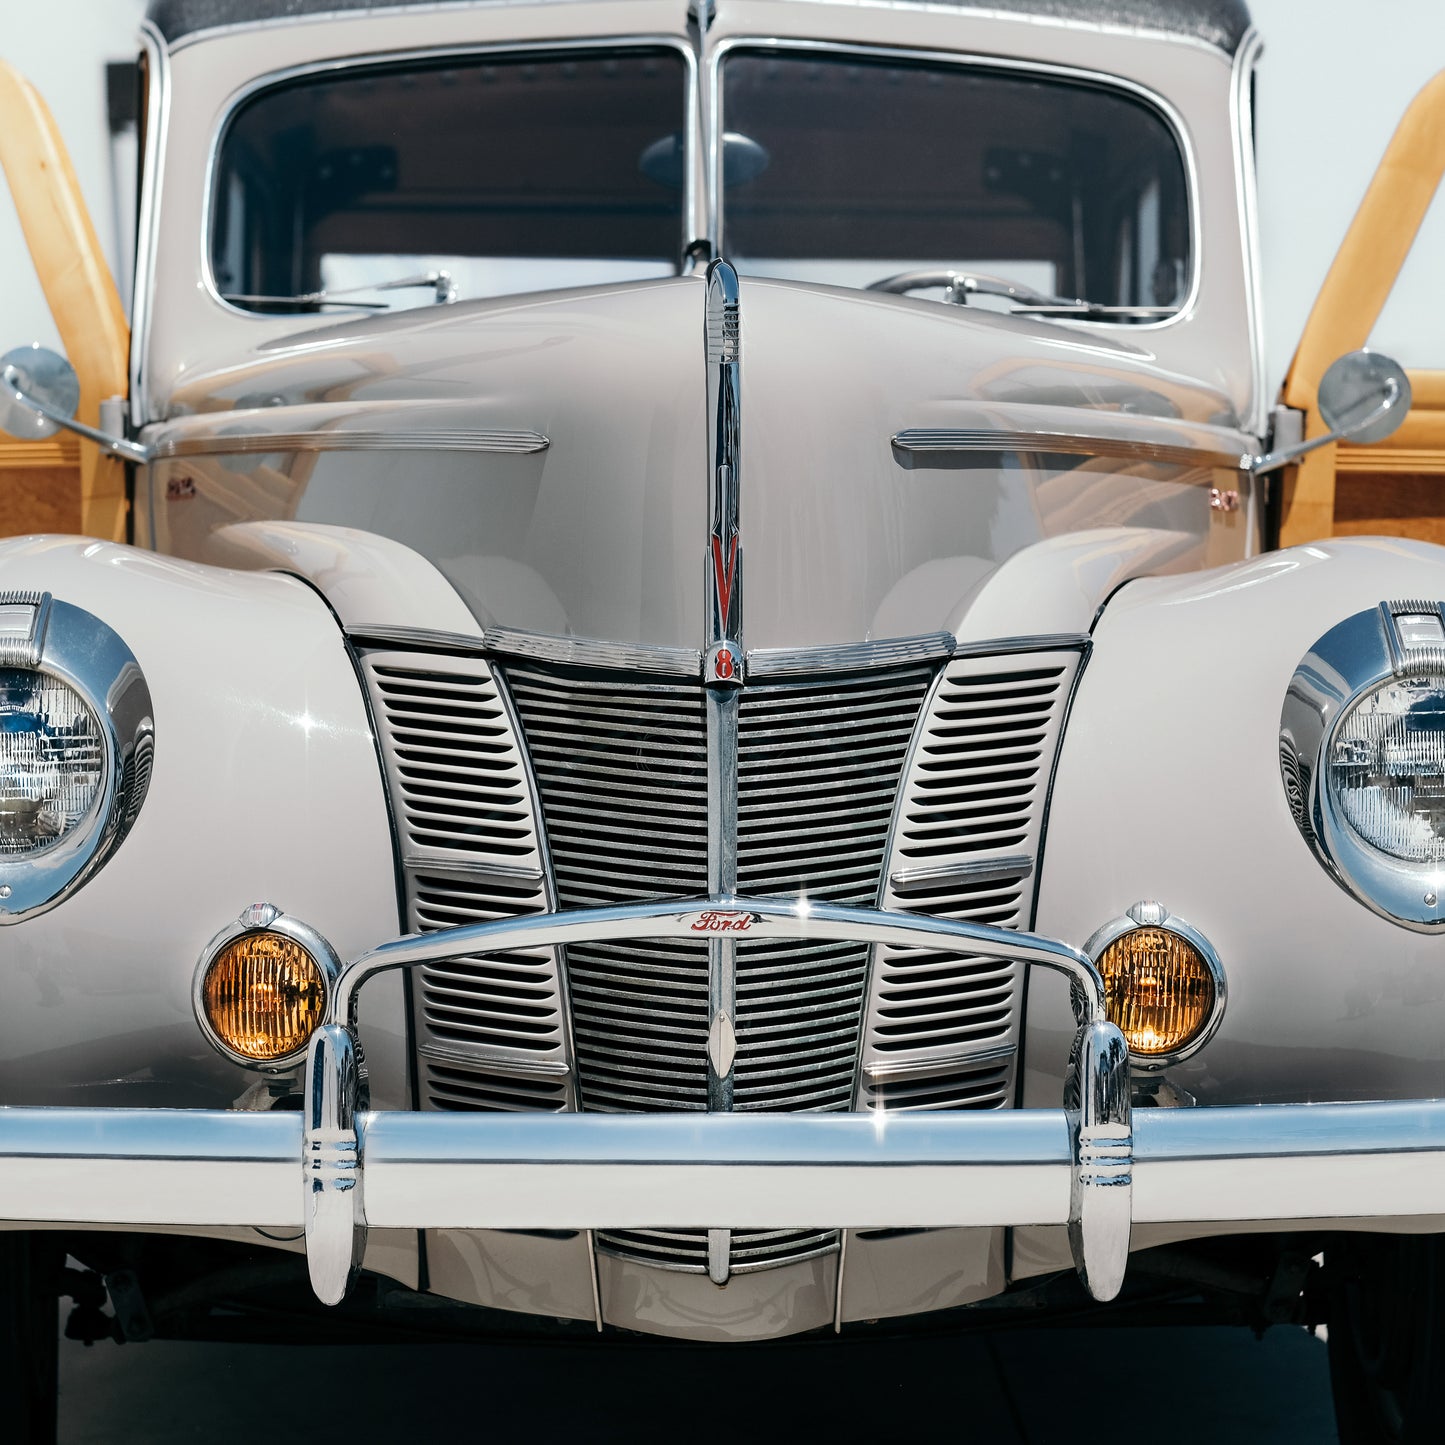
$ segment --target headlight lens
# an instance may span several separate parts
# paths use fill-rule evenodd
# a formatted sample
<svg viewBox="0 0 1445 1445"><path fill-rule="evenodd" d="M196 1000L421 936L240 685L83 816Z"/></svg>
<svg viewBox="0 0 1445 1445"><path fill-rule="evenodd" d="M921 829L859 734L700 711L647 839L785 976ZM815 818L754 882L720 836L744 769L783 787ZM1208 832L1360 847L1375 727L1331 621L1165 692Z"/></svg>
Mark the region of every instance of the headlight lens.
<svg viewBox="0 0 1445 1445"><path fill-rule="evenodd" d="M224 945L210 962L202 976L199 1001L207 1024L222 1047L242 1060L263 1064L277 1064L303 1052L324 1014L329 983L321 962L298 941L280 932L262 931L243 934Z"/></svg>
<svg viewBox="0 0 1445 1445"><path fill-rule="evenodd" d="M41 854L57 845L89 815L102 789L105 773L105 748L101 726L93 711L75 690L62 681L42 673L13 668L0 668L0 857L25 858Z"/></svg>
<svg viewBox="0 0 1445 1445"><path fill-rule="evenodd" d="M1123 1033L1131 1053L1151 1058L1172 1055L1198 1037L1210 1019L1215 1008L1216 988L1213 973L1201 952L1181 936L1164 928L1147 927L1132 930L1108 945L1096 961L1105 984L1108 1017Z"/></svg>
<svg viewBox="0 0 1445 1445"><path fill-rule="evenodd" d="M1345 821L1366 843L1390 856L1410 863L1445 864L1445 674L1391 680L1363 694L1340 720L1329 748L1327 781Z"/></svg>
<svg viewBox="0 0 1445 1445"><path fill-rule="evenodd" d="M1201 932L1156 901L1140 901L1124 915L1098 929L1083 949L1094 962L1103 982L1107 1017L1122 1031L1134 1065L1143 1069L1160 1069L1188 1058L1211 1038L1222 1020L1227 992L1225 973L1213 948Z"/></svg>

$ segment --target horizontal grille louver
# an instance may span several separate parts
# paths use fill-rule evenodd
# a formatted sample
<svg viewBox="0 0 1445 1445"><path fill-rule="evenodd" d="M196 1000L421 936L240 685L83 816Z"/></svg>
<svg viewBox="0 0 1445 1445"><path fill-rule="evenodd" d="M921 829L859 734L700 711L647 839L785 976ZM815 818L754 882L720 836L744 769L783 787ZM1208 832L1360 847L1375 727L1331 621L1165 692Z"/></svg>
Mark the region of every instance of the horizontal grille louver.
<svg viewBox="0 0 1445 1445"><path fill-rule="evenodd" d="M1080 655L1073 650L1011 656L954 659L937 682L909 765L887 869L886 907L1007 928L1028 926L1047 790L1067 701L1077 672ZM1021 968L1004 960L933 950L880 946L875 950L863 1054L863 1106L898 1110L1003 1107L1011 1097Z"/></svg>
<svg viewBox="0 0 1445 1445"><path fill-rule="evenodd" d="M422 932L546 911L547 895L527 769L503 691L485 659L416 652L365 652L361 656L383 752L402 851L409 928ZM557 951L545 948L458 959L410 971L424 1107L451 1110L562 1110L570 1103L564 1004Z"/></svg>
<svg viewBox="0 0 1445 1445"><path fill-rule="evenodd" d="M707 1230L627 1230L598 1232L599 1251L670 1270L692 1273L707 1273L708 1237ZM837 1251L837 1231L753 1229L732 1231L729 1255L731 1274L741 1274L796 1263Z"/></svg>

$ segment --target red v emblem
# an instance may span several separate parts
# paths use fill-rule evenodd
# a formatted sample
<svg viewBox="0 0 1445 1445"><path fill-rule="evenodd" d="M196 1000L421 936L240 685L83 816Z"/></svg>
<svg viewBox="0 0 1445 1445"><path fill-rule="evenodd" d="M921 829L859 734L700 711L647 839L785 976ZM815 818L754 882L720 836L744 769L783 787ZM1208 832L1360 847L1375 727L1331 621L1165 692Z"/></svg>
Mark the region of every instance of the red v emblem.
<svg viewBox="0 0 1445 1445"><path fill-rule="evenodd" d="M737 557L738 538L735 533L731 538L727 563L724 568L721 537L713 535L712 542L716 592L719 604L719 618L725 627L729 617L730 603L734 583Z"/></svg>

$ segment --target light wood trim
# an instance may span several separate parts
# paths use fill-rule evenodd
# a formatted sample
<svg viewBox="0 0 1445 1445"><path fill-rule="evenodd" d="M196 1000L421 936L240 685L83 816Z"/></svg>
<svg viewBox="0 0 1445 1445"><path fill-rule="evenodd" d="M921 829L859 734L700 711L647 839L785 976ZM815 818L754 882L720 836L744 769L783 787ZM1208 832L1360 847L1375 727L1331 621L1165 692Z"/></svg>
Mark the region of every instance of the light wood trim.
<svg viewBox="0 0 1445 1445"><path fill-rule="evenodd" d="M1329 271L1306 324L1282 391L1285 404L1306 412L1306 436L1316 436L1326 430L1317 412L1317 387L1326 368L1339 355L1363 347L1375 325L1445 172L1445 74L1443 70L1420 91L1403 115ZM1286 482L1281 540L1285 545L1328 536L1333 528L1336 447L1330 445L1310 454Z"/></svg>
<svg viewBox="0 0 1445 1445"><path fill-rule="evenodd" d="M1337 476L1361 474L1367 475L1403 473L1417 476L1436 474L1445 476L1445 452L1437 449L1413 449L1377 447L1342 447L1338 449Z"/></svg>
<svg viewBox="0 0 1445 1445"><path fill-rule="evenodd" d="M40 441L28 441L12 440L0 434L0 472L35 469L77 468L79 464L79 440L73 437L57 437Z"/></svg>
<svg viewBox="0 0 1445 1445"><path fill-rule="evenodd" d="M81 390L78 419L97 426L101 400L126 394L129 335L124 312L58 128L38 91L11 66L0 59L0 160L35 267L67 356L78 373ZM80 446L82 528L89 534L122 540L125 530L125 490L122 464L89 442ZM5 338L5 345L22 344L26 338Z"/></svg>

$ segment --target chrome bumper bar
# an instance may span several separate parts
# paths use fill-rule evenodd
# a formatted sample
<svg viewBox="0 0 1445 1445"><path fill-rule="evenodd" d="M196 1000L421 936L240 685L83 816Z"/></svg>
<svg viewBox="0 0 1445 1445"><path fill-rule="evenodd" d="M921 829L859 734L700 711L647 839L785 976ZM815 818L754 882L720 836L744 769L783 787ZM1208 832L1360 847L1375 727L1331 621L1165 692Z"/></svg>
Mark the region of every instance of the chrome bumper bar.
<svg viewBox="0 0 1445 1445"><path fill-rule="evenodd" d="M973 924L784 899L716 898L530 916L398 939L341 966L306 1061L302 1114L152 1110L0 1109L0 1220L30 1223L273 1228L304 1231L311 1283L321 1301L339 1303L361 1258L367 1229L888 1228L1066 1225L1082 1281L1097 1299L1112 1299L1124 1282L1132 1221L1185 1224L1445 1215L1445 1102L1144 1111L1131 1121L1127 1049L1120 1031L1106 1019L1103 983L1087 956L1051 939ZM1069 977L1078 1025L1062 1110L853 1115L469 1115L369 1112L355 1032L356 993L368 978L389 969L518 948L601 938L703 937L722 933L754 938L841 939L954 949L1051 968Z"/></svg>
<svg viewBox="0 0 1445 1445"><path fill-rule="evenodd" d="M296 1112L0 1108L0 1219L30 1223L305 1228L313 1268L340 1261L342 1285L351 1266L363 1176L365 1222L376 1228L614 1229L656 1227L882 1228L1069 1224L1075 1166L1069 1118L1061 1111L867 1115L469 1115L379 1112L359 1114L345 1209L339 1221L313 1209L314 1152L307 1155L302 1188L303 1141L313 1136ZM1146 1110L1135 1116L1131 1162L1132 1219L1142 1223L1214 1224L1434 1216L1445 1228L1445 1101Z"/></svg>

